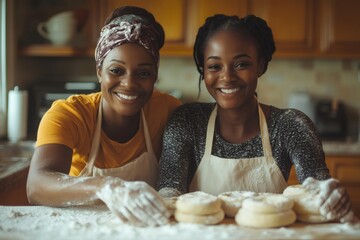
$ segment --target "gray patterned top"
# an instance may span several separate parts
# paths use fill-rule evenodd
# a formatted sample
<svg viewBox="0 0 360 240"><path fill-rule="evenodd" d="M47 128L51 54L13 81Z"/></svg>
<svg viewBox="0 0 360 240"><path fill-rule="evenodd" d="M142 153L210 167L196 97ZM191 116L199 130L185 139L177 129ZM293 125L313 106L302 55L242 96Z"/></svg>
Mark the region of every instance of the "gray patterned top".
<svg viewBox="0 0 360 240"><path fill-rule="evenodd" d="M175 189L183 193L187 192L189 186L204 153L205 147L206 132L208 120L214 107L214 103L189 103L181 106L176 109L169 121L164 134L164 139L162 153L160 161L160 175L158 189L166 188ZM306 115L299 111L294 109L281 109L271 106L270 109L270 118L267 122L273 156L287 182L292 165L294 164L297 176L300 183L311 176L319 180L323 180L330 177L329 171L326 165L324 154L320 138L313 123ZM233 144L226 141L215 131L212 153L212 155L224 158L250 158L264 156L260 134L249 140L240 144Z"/></svg>

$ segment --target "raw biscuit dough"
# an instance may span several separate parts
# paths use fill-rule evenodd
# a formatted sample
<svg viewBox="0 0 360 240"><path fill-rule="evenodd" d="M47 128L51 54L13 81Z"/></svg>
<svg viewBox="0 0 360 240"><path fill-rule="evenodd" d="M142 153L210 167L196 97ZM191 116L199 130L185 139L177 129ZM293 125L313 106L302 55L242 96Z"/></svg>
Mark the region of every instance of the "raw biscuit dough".
<svg viewBox="0 0 360 240"><path fill-rule="evenodd" d="M294 211L296 212L298 220L303 222L316 223L321 223L330 221L325 217L321 215L318 203L320 199L318 194L312 194L305 189L302 185L291 185L284 190L283 195L292 198L294 201Z"/></svg>
<svg viewBox="0 0 360 240"><path fill-rule="evenodd" d="M229 191L218 195L218 196L222 201L222 208L224 211L226 216L231 217L235 217L235 216L240 208L241 208L243 200L249 197L251 197L259 195L259 193L257 193L249 191Z"/></svg>
<svg viewBox="0 0 360 240"><path fill-rule="evenodd" d="M292 210L288 210L276 213L264 213L254 212L244 208L240 208L235 218L236 223L242 226L252 227L259 228L272 228L286 226L291 224L295 222L296 218L296 213Z"/></svg>
<svg viewBox="0 0 360 240"><path fill-rule="evenodd" d="M244 226L259 228L268 228L279 227L289 225L296 221L296 214L292 209L294 204L293 200L287 197L280 194L265 194L256 196L244 199L242 206L239 210L235 217L235 220L237 224Z"/></svg>
<svg viewBox="0 0 360 240"><path fill-rule="evenodd" d="M263 194L265 195L261 195L245 199L243 202L242 208L244 208L250 211L263 214L266 213L276 213L283 212L288 210L292 210L293 206L294 206L294 202L292 199L282 195L283 194Z"/></svg>
<svg viewBox="0 0 360 240"><path fill-rule="evenodd" d="M178 222L193 223L197 224L214 225L222 221L223 220L225 215L223 210L219 208L218 212L212 214L206 215L199 215L184 213L178 210L175 211L175 218Z"/></svg>
<svg viewBox="0 0 360 240"><path fill-rule="evenodd" d="M184 194L178 197L177 201L176 202L176 209L182 213L190 214L195 215L208 215L218 213L221 208L221 202L220 198L217 197L210 194L204 193L206 192L196 191L198 192L193 192Z"/></svg>

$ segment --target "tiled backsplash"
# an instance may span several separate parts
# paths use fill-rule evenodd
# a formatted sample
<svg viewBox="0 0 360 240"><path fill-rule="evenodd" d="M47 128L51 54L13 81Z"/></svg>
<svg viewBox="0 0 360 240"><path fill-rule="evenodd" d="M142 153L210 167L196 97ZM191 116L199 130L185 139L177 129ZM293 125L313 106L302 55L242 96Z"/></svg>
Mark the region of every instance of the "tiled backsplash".
<svg viewBox="0 0 360 240"><path fill-rule="evenodd" d="M291 94L297 91L306 91L315 99L326 98L339 100L345 103L346 108L349 121L348 131L351 139L357 139L358 135L359 127L360 97L360 61L322 60L309 60L273 60L269 65L268 70L259 80L257 90L260 102L262 102L282 108L288 107L288 101ZM167 58L163 57L160 64L159 80L157 84L157 88L165 91L180 90L183 94L184 101L197 101L198 89L198 75L193 59L189 58ZM202 83L199 101L212 101L211 97Z"/></svg>

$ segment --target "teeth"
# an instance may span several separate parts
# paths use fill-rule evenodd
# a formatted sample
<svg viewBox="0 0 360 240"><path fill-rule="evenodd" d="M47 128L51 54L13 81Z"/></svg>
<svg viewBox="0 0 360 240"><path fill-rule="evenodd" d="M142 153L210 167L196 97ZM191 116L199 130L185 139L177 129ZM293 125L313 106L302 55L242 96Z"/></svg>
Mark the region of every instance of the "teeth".
<svg viewBox="0 0 360 240"><path fill-rule="evenodd" d="M132 95L127 95L119 93L116 94L121 98L128 100L133 100L137 98L138 96L139 95L130 96Z"/></svg>
<svg viewBox="0 0 360 240"><path fill-rule="evenodd" d="M228 94L236 92L240 90L240 88L234 88L232 89L221 89L221 92Z"/></svg>

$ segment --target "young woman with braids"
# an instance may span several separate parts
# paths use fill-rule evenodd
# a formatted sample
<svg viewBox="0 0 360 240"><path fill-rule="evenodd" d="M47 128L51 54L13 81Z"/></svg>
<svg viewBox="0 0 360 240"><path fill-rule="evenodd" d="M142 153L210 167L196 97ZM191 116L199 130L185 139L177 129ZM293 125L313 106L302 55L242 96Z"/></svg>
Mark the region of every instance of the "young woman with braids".
<svg viewBox="0 0 360 240"><path fill-rule="evenodd" d="M160 197L154 189L158 174L158 160L160 156L162 136L168 116L180 103L177 99L165 94L154 91L154 85L157 79L159 60L159 51L164 43L164 30L154 18L152 14L141 8L128 6L115 9L106 21L99 38L95 52L96 71L101 87L101 92L85 95L74 95L65 100L56 101L44 116L39 127L35 151L31 163L27 186L29 203L51 206L68 206L92 204L100 199L124 222L139 226L158 225L168 222L169 213Z"/></svg>
<svg viewBox="0 0 360 240"><path fill-rule="evenodd" d="M228 16L219 14L208 18L203 26L199 29L194 47L194 59L200 75L200 81L204 80L207 89L217 103L191 103L180 106L170 118L164 134L163 151L160 160L160 179L158 188L161 195L168 197L175 196L190 191L202 191L216 195L228 191L246 191L280 193L286 188L291 167L294 165L299 182L305 186L321 192L323 201L321 207L322 214L330 219L351 220L353 216L348 195L337 180L330 178L329 171L326 165L322 145L314 125L308 117L301 112L294 109L281 109L258 102L256 95L256 89L259 77L265 73L275 51L275 46L271 30L263 19L250 15L240 19L236 16Z"/></svg>

